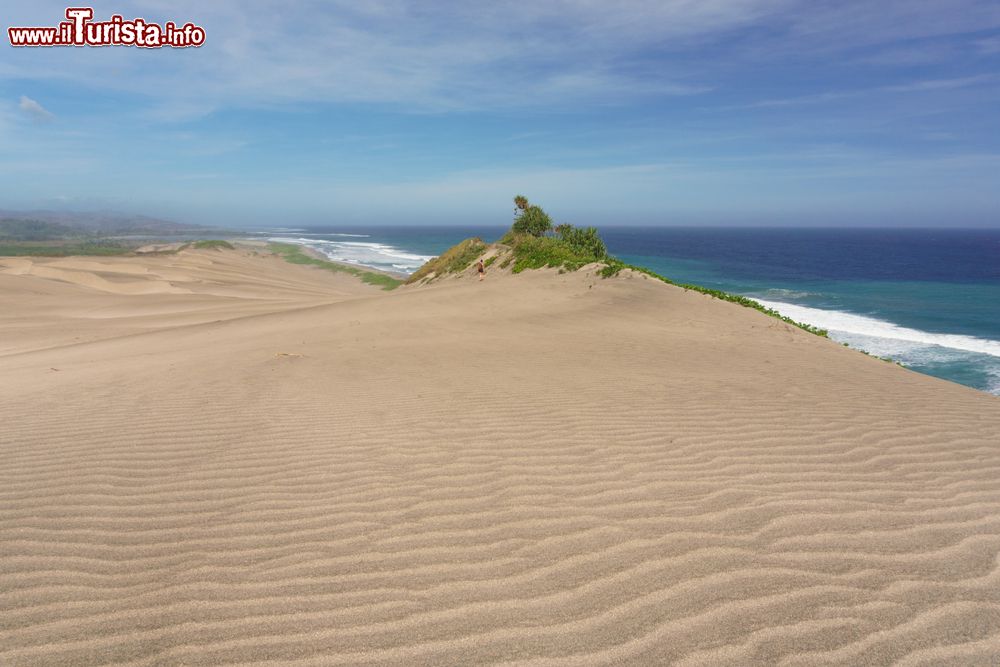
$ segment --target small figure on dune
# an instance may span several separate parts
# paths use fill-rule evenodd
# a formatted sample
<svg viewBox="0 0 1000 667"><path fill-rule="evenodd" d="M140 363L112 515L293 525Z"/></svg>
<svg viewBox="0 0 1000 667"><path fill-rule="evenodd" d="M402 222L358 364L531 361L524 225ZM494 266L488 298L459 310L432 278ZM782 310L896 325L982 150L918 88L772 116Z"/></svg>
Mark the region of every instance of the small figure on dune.
<svg viewBox="0 0 1000 667"><path fill-rule="evenodd" d="M485 272L485 268L484 261L481 257L478 262L477 270L478 270L479 279L481 282L484 278Z"/></svg>

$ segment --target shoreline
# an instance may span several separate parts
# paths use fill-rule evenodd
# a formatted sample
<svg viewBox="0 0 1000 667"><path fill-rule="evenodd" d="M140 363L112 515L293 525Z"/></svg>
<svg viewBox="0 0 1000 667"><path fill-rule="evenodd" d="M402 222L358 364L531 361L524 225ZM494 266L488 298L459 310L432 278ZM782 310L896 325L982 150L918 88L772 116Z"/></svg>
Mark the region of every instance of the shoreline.
<svg viewBox="0 0 1000 667"><path fill-rule="evenodd" d="M246 246L265 249L269 251L272 244L293 246L299 248L302 253L308 257L347 269L367 271L403 282L408 278L410 274L388 271L363 264L332 260L321 252L307 245L299 243L270 241L263 239L240 237L234 241Z"/></svg>
<svg viewBox="0 0 1000 667"><path fill-rule="evenodd" d="M386 271L365 264L344 262L331 259L321 252L309 246L297 244L289 244L299 246L305 254L316 259L340 266L348 268L360 269L389 277L397 280L404 281L408 278L410 274Z"/></svg>

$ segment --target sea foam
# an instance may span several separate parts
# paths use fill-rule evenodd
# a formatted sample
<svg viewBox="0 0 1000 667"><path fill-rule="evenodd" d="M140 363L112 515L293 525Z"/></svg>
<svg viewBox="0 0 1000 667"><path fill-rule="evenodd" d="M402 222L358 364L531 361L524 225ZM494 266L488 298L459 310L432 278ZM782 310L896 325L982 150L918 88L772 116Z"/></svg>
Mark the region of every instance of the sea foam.
<svg viewBox="0 0 1000 667"><path fill-rule="evenodd" d="M894 323L867 316L838 311L821 309L754 298L761 304L797 321L822 328L832 333L846 334L846 336L831 336L838 340L853 336L867 339L870 344L881 341L876 350L864 345L857 345L870 352L892 356L895 348L895 353L916 352L916 347L933 346L992 356L1000 358L1000 341L958 334L934 333L900 326Z"/></svg>
<svg viewBox="0 0 1000 667"><path fill-rule="evenodd" d="M413 272L433 257L412 253L388 244L374 242L337 240L297 237L270 237L269 241L302 245L318 251L333 261L360 265L387 271L399 272L408 274ZM360 235L340 234L339 236L363 237Z"/></svg>

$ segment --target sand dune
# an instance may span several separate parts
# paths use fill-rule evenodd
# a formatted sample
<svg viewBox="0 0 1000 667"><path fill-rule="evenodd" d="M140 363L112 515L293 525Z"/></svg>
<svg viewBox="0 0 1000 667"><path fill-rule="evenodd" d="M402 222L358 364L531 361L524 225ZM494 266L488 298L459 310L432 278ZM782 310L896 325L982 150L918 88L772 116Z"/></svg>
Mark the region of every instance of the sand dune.
<svg viewBox="0 0 1000 667"><path fill-rule="evenodd" d="M82 258L0 258L0 338L0 355L180 326L275 312L377 293L375 289L344 275L330 275L308 268L290 265L277 257L257 254L252 250L232 252L186 250L178 254L93 260Z"/></svg>
<svg viewBox="0 0 1000 667"><path fill-rule="evenodd" d="M198 251L172 256L86 261L0 259L0 455L0 665L447 664L913 665L996 664L1000 653L1000 406L997 398L866 357L747 309L636 276L603 280L590 273L538 272L380 292L344 277L243 252ZM68 273L169 285L187 293L128 293Z"/></svg>

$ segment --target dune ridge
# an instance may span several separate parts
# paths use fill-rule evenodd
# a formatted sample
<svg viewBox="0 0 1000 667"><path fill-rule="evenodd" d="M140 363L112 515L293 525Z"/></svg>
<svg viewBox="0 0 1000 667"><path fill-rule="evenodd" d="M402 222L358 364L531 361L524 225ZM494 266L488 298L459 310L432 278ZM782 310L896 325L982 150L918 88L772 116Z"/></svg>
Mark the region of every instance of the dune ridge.
<svg viewBox="0 0 1000 667"><path fill-rule="evenodd" d="M1000 652L1000 402L994 397L866 357L751 310L630 274L602 281L591 269L568 274L540 271L381 292L345 277L242 252L186 251L175 257L125 258L50 266L56 271L93 272L168 283L191 293L120 294L50 273L0 271L5 312L0 349L0 550L0 665L479 664L881 665L994 664Z"/></svg>

